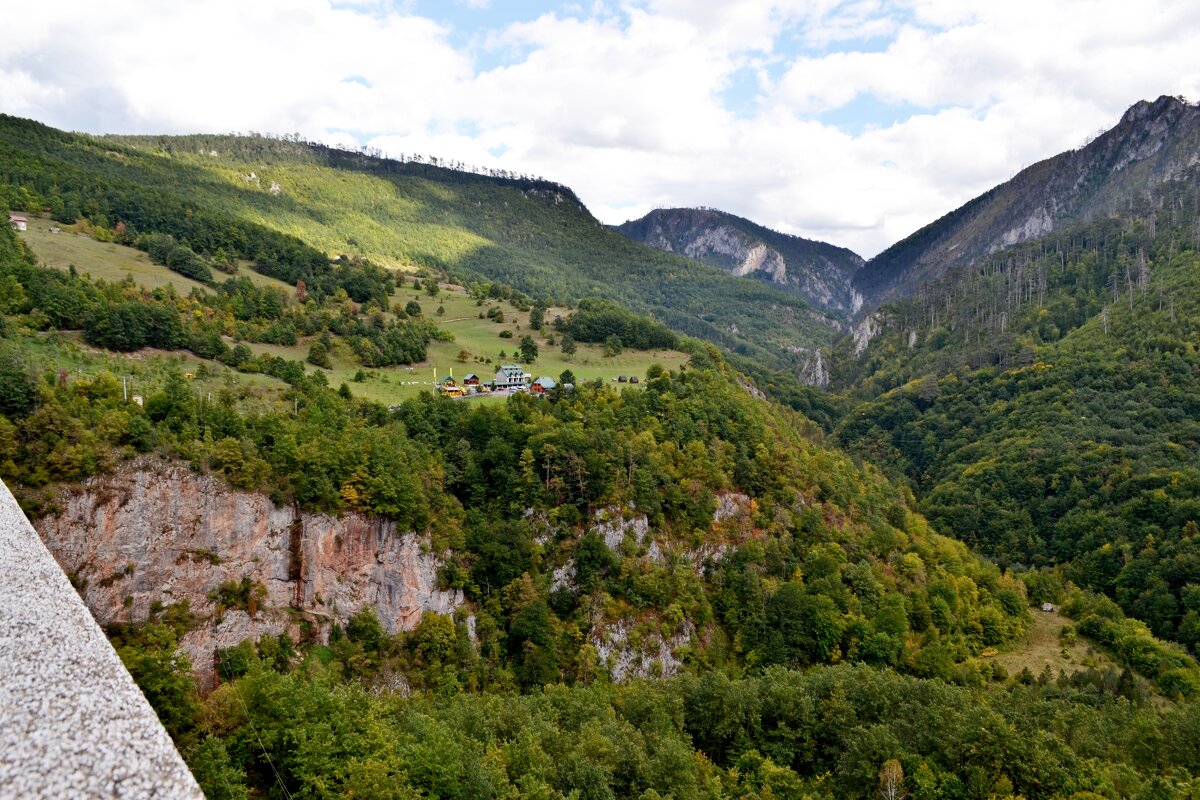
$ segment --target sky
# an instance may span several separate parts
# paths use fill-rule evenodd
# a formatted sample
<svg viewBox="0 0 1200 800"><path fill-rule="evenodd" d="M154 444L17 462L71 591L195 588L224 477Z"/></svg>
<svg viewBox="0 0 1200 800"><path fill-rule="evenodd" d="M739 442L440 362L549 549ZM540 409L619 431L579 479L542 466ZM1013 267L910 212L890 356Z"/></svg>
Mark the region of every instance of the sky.
<svg viewBox="0 0 1200 800"><path fill-rule="evenodd" d="M195 2L59 0L24 4L6 14L0 45L0 111L70 130L98 133L268 132L378 149L393 156L416 153L549 178L570 186L601 221L618 224L657 207L706 206L727 210L779 230L852 248L868 257L1038 160L1081 145L1138 101L1166 94L1200 100L1200 3L1178 0L585 0L574 2L482 0L202 0Z"/></svg>

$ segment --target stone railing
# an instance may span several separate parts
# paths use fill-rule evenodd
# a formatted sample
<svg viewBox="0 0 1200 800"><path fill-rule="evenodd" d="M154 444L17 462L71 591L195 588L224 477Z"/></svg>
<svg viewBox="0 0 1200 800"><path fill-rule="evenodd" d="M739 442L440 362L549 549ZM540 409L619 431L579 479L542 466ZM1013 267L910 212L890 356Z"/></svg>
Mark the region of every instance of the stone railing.
<svg viewBox="0 0 1200 800"><path fill-rule="evenodd" d="M37 535L6 486L0 483L0 796L18 798L200 798L204 797L162 725L80 598Z"/></svg>

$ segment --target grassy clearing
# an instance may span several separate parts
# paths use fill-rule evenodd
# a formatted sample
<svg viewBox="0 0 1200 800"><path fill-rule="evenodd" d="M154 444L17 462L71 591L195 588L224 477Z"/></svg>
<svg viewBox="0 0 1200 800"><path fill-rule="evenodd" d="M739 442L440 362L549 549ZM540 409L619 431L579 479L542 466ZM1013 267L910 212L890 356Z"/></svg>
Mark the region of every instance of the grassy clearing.
<svg viewBox="0 0 1200 800"><path fill-rule="evenodd" d="M50 227L60 225L48 219L31 217L28 229L21 236L34 252L39 262L46 266L66 271L73 265L79 273L113 282L120 282L130 275L137 284L153 289L172 284L179 293L186 295L194 288L204 289L203 284L184 277L151 262L147 254L131 247L98 241L75 232L68 226L63 226L58 234L50 233Z"/></svg>
<svg viewBox="0 0 1200 800"><path fill-rule="evenodd" d="M529 329L529 314L502 300L485 300L481 305L461 287L445 284L435 299L407 284L391 297L392 305L417 300L424 315L455 336L453 342L430 342L427 360L419 364L371 370L361 368L348 344L338 340L331 355L334 369L322 370L333 387L346 382L356 396L390 405L434 389L435 378L475 373L489 381L500 363L514 363L522 336L531 335L540 349L537 361L525 367L532 375L556 377L569 368L579 381L598 379L611 383L619 376L644 376L650 366L657 363L668 369L678 369L687 359L686 354L670 350L646 351L629 350L607 358L601 346L577 342L576 354L566 357L550 324L556 316L570 313L565 309L549 309L543 331ZM150 289L172 284L182 294L206 287L152 262L145 253L130 247L97 241L65 227L56 235L48 230L56 224L45 217L30 217L30 228L22 235L42 263L64 271L73 265L82 273L118 283L130 275L135 282ZM233 374L224 366L187 355L138 353L127 355L109 354L87 347L77 338L58 336L63 349L49 348L45 355L56 369L71 371L108 369L116 374L127 374L130 365L145 361L155 364L152 371L162 373L166 359L182 372L197 373L205 362L209 375ZM313 340L302 339L295 347L247 343L254 353L267 353L291 360L305 361ZM255 272L247 264L238 272L260 285L274 286L294 295L293 287ZM281 383L265 376L241 373L236 377L251 387L280 387ZM492 307L503 313L503 323L486 316ZM353 380L362 369L366 380ZM465 361L458 359L464 349L468 354ZM512 338L500 338L503 331L509 332ZM222 386L229 382L228 375L220 380ZM488 402L500 402L502 398L487 398Z"/></svg>
<svg viewBox="0 0 1200 800"><path fill-rule="evenodd" d="M1048 667L1053 675L1057 676L1060 671L1069 674L1091 667L1105 669L1115 665L1113 661L1081 636L1077 636L1072 644L1064 644L1061 638L1064 628L1072 624L1071 620L1057 612L1045 612L1034 609L1033 622L1027 635L1009 650L994 657L994 661L1001 664L1011 674L1019 673L1023 668L1027 668L1036 676Z"/></svg>
<svg viewBox="0 0 1200 800"><path fill-rule="evenodd" d="M556 334L550 324L555 316L570 313L565 309L549 309L546 314L546 324L540 332L529 328L529 313L518 311L505 301L486 301L481 305L459 288L447 287L434 299L419 295L409 288L396 293L394 302L417 298L427 316L455 335L455 342L431 342L422 380L432 381L433 369L440 378L452 371L459 377L472 372L491 378L500 363L514 363L522 336L531 335L539 348L538 359L526 369L535 376L547 375L556 377L569 368L580 381L595 379L610 381L622 375L643 377L650 366L657 363L668 369L676 369L687 360L686 354L668 350L645 351L627 350L616 356L605 357L601 346L577 342L577 352L569 358L563 354ZM486 317L488 309L494 306L504 314L504 323L498 323ZM466 362L458 362L458 354L465 349L471 354ZM512 332L512 338L501 338L500 333L506 330ZM444 315L435 314L439 304L444 308ZM556 344L548 343L553 336Z"/></svg>
<svg viewBox="0 0 1200 800"><path fill-rule="evenodd" d="M147 254L135 248L108 242L101 242L79 233L71 226L61 226L49 218L29 216L29 228L20 235L34 252L39 262L49 267L66 271L73 265L79 273L113 282L120 282L130 275L137 284L153 289L172 284L180 295L188 295L193 288L208 291L203 284L185 277L152 262ZM262 275L251 269L248 263L241 263L237 277L246 276L258 286L271 286L287 291L290 297L295 290L282 281ZM224 280L228 275L214 271L216 281ZM55 234L50 232L51 227L61 227L61 233Z"/></svg>
<svg viewBox="0 0 1200 800"><path fill-rule="evenodd" d="M473 372L486 381L491 380L499 363L514 363L522 335L532 335L539 348L539 357L525 369L536 377L544 375L556 377L569 368L579 381L598 379L611 383L620 375L644 377L646 370L655 363L676 370L689 358L685 353L667 350L645 351L628 350L613 357L604 356L602 346L579 343L577 352L569 358L562 353L559 344L549 345L549 336L558 338L548 324L540 332L528 328L528 312L518 312L508 301L490 300L480 305L460 287L444 285L436 299L407 286L392 295L392 305L416 299L425 315L456 336L453 342L430 342L427 360L417 364L378 369L362 368L348 345L339 340L331 354L333 369L322 369L332 387L347 383L354 395L385 404L394 404L434 389L435 379L451 375L460 379ZM247 343L253 352L270 354L291 360L305 361L313 339L303 339L293 346ZM497 323L485 315L493 306L503 313L505 322ZM545 316L548 323L558 314L568 314L566 309L550 309ZM367 377L359 383L353 380L360 369ZM471 355L464 362L457 358L463 349ZM500 338L501 331L511 331L513 338ZM478 398L498 402L502 398ZM440 306L445 313L436 314Z"/></svg>

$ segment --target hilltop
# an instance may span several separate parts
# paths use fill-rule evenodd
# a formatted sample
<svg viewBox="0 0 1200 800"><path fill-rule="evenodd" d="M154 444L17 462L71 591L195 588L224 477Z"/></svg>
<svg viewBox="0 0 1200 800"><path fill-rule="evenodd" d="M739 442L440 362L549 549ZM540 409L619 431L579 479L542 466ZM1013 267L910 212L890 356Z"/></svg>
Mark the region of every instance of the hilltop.
<svg viewBox="0 0 1200 800"><path fill-rule="evenodd" d="M654 210L643 217L614 226L614 230L632 239L667 252L677 253L720 268L736 276L749 276L798 295L816 307L838 317L849 317L859 310L863 298L852 288L851 281L864 264L863 259L848 249L775 231L735 215L713 209L672 208Z"/></svg>
<svg viewBox="0 0 1200 800"><path fill-rule="evenodd" d="M836 323L796 296L728 275L724 271L636 244L600 225L566 186L527 177L477 174L445 166L436 159L398 161L298 141L239 136L97 137L65 133L25 120L0 116L0 181L14 190L3 198L12 209L48 208L54 217L71 223L82 215L108 228L120 222L139 231L172 234L206 257L242 259L259 271L292 283L333 256L349 255L402 271L433 269L451 283L502 283L549 304L572 304L586 297L603 298L660 320L678 332L702 338L777 369L799 370L813 348L831 341Z"/></svg>

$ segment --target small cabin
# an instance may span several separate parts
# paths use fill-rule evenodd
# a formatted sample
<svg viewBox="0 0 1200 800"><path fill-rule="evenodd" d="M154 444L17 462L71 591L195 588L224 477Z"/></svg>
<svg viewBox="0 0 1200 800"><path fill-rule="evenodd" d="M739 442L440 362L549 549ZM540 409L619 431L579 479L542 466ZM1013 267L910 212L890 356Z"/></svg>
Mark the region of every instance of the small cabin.
<svg viewBox="0 0 1200 800"><path fill-rule="evenodd" d="M28 219L22 216L14 215L10 215L9 218L10 225L17 231L27 231Z"/></svg>
<svg viewBox="0 0 1200 800"><path fill-rule="evenodd" d="M443 397L461 397L465 395L465 391L462 387L458 386L452 377L445 377L437 382L437 388Z"/></svg>
<svg viewBox="0 0 1200 800"><path fill-rule="evenodd" d="M555 388L558 384L553 378L547 377L540 377L532 383L530 387L530 391L537 394L543 394Z"/></svg>
<svg viewBox="0 0 1200 800"><path fill-rule="evenodd" d="M640 378L636 376L632 376L628 381L632 384L636 384L640 383Z"/></svg>
<svg viewBox="0 0 1200 800"><path fill-rule="evenodd" d="M478 386L480 382L478 375L472 373L465 375L462 382L463 386Z"/></svg>
<svg viewBox="0 0 1200 800"><path fill-rule="evenodd" d="M626 383L628 379L625 375L621 375L616 379L620 383Z"/></svg>

